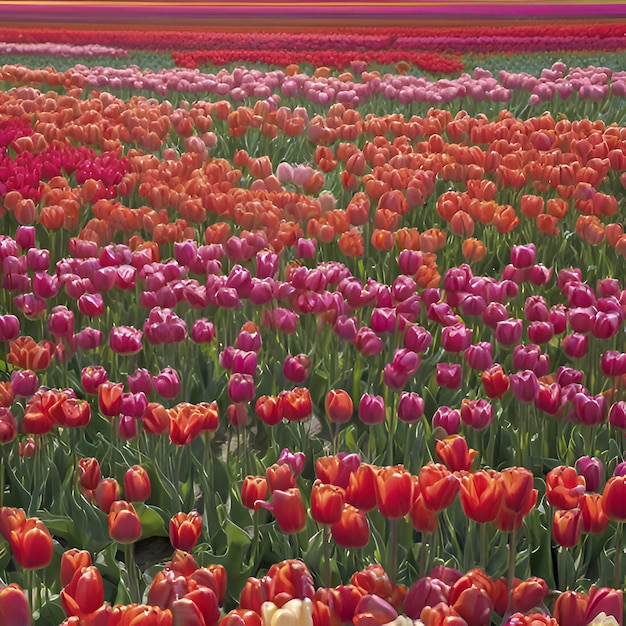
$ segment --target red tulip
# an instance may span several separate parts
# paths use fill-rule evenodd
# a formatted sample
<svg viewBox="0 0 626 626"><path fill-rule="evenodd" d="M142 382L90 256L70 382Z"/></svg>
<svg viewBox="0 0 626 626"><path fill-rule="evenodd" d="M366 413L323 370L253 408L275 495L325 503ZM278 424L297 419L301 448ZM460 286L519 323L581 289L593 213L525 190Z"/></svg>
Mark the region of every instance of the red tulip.
<svg viewBox="0 0 626 626"><path fill-rule="evenodd" d="M463 510L468 517L479 523L485 523L494 521L502 504L503 494L503 487L499 473L480 470L474 473L462 475L460 486L460 499Z"/></svg>
<svg viewBox="0 0 626 626"><path fill-rule="evenodd" d="M84 550L79 550L75 548L65 551L61 558L61 566L60 573L61 585L64 587L70 583L73 577L75 572L92 565L92 561L90 553Z"/></svg>
<svg viewBox="0 0 626 626"><path fill-rule="evenodd" d="M261 616L253 610L238 608L240 609L233 609L221 619L219 626L262 626Z"/></svg>
<svg viewBox="0 0 626 626"><path fill-rule="evenodd" d="M98 569L93 566L89 566L76 570L69 584L64 587L61 591L61 602L63 609L68 616L76 616L80 618L85 618L91 613L97 610L104 602L104 590L102 578Z"/></svg>
<svg viewBox="0 0 626 626"><path fill-rule="evenodd" d="M141 523L133 505L123 500L116 500L111 506L108 515L108 526L111 539L119 543L126 544L133 543L139 539L142 531L141 527Z"/></svg>
<svg viewBox="0 0 626 626"><path fill-rule="evenodd" d="M0 589L0 623L4 626L32 626L32 618L28 601L25 592L16 584L11 584Z"/></svg>
<svg viewBox="0 0 626 626"><path fill-rule="evenodd" d="M340 520L344 506L345 491L339 487L328 484L324 484L318 478L313 485L311 493L311 506L310 513L313 520L320 524L329 526L335 524Z"/></svg>
<svg viewBox="0 0 626 626"><path fill-rule="evenodd" d="M256 503L265 500L268 490L268 485L267 478L263 476L245 476L241 489L242 504L247 508L255 510L258 510L261 505Z"/></svg>
<svg viewBox="0 0 626 626"><path fill-rule="evenodd" d="M139 465L135 465L127 470L124 477L124 490L126 499L131 502L144 502L150 497L151 489L150 479L146 470Z"/></svg>
<svg viewBox="0 0 626 626"><path fill-rule="evenodd" d="M419 488L427 508L433 511L440 511L448 507L454 499L459 488L459 479L444 466L440 464L429 463L421 469L418 478Z"/></svg>
<svg viewBox="0 0 626 626"><path fill-rule="evenodd" d="M169 528L169 535L172 546L177 550L181 550L186 552L190 552L196 544L202 532L202 518L197 511L194 510L187 514L182 512L177 513L170 519Z"/></svg>
<svg viewBox="0 0 626 626"><path fill-rule="evenodd" d="M549 504L555 508L567 510L572 509L578 506L581 497L585 492L585 480L583 476L577 474L576 469L572 467L563 466L559 466L548 473L546 477L546 498Z"/></svg>
<svg viewBox="0 0 626 626"><path fill-rule="evenodd" d="M364 547L368 544L370 534L368 521L365 512L362 511L350 505L345 504L341 516L338 522L331 526L331 532L334 542L343 547L352 549Z"/></svg>
<svg viewBox="0 0 626 626"><path fill-rule="evenodd" d="M376 492L376 485L377 479L376 472L373 466L362 463L355 470L349 474L348 483L345 497L346 503L353 505L357 508L367 512L375 508L377 503Z"/></svg>
<svg viewBox="0 0 626 626"><path fill-rule="evenodd" d="M389 519L398 519L408 514L411 508L413 501L413 476L401 465L399 466L382 468L377 471L376 492L377 504L380 512L383 516Z"/></svg>
<svg viewBox="0 0 626 626"><path fill-rule="evenodd" d="M297 488L291 488L284 491L278 489L272 493L272 498L271 502L259 501L256 504L272 512L281 531L287 534L294 534L303 530L306 525L306 514L300 492Z"/></svg>
<svg viewBox="0 0 626 626"><path fill-rule="evenodd" d="M108 515L112 504L119 499L120 493L120 487L117 481L113 478L105 478L100 481L94 492L94 495L98 508Z"/></svg>
<svg viewBox="0 0 626 626"><path fill-rule="evenodd" d="M605 512L609 519L619 522L626 522L626 476L614 476L609 479L605 485L602 497L602 502Z"/></svg>
<svg viewBox="0 0 626 626"><path fill-rule="evenodd" d="M22 527L10 531L9 541L15 557L19 564L25 569L34 570L46 567L51 562L53 554L53 540L48 530L42 521L37 518L27 518Z"/></svg>
<svg viewBox="0 0 626 626"><path fill-rule="evenodd" d="M554 607L554 616L559 624L566 624L569 626L585 626L584 616L589 597L585 594L569 590L560 594L557 598Z"/></svg>
<svg viewBox="0 0 626 626"><path fill-rule="evenodd" d="M477 451L469 448L466 441L462 436L456 435L452 435L443 440L436 441L436 454L451 471L469 471Z"/></svg>

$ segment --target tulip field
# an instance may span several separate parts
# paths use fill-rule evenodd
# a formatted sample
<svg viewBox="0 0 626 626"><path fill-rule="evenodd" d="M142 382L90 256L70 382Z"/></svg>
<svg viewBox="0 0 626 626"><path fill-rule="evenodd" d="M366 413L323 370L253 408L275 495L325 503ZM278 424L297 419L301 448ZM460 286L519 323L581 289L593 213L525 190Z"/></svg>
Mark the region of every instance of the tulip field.
<svg viewBox="0 0 626 626"><path fill-rule="evenodd" d="M0 626L623 626L626 556L626 23L541 25L515 27L359 28L275 33L124 28L99 30L0 27Z"/></svg>

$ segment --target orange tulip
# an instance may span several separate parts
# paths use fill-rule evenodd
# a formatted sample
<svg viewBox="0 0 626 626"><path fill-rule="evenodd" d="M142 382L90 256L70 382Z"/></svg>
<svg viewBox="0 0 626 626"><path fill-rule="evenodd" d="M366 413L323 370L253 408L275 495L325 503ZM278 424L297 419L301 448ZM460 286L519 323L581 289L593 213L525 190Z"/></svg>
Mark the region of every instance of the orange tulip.
<svg viewBox="0 0 626 626"><path fill-rule="evenodd" d="M413 503L409 514L413 527L419 532L429 534L433 533L437 530L438 524L438 513L428 508L425 503L417 482L414 484L413 499Z"/></svg>
<svg viewBox="0 0 626 626"><path fill-rule="evenodd" d="M156 606L141 604L133 604L129 605L116 605L111 611L111 615L107 623L117 626L135 626L139 624L147 626L173 626L173 617L172 612L168 609L162 609Z"/></svg>
<svg viewBox="0 0 626 626"><path fill-rule="evenodd" d="M469 470L478 451L469 448L466 441L461 435L452 435L443 440L436 441L436 454L445 465L452 471L469 471Z"/></svg>
<svg viewBox="0 0 626 626"><path fill-rule="evenodd" d="M558 236L560 230L557 225L559 219L551 215L541 214L536 218L537 227L539 231L549 235Z"/></svg>
<svg viewBox="0 0 626 626"><path fill-rule="evenodd" d="M23 336L9 342L10 350L6 357L8 362L21 369L28 369L37 371L47 369L50 364L52 352L49 346L43 343L36 343L32 337L27 336Z"/></svg>
<svg viewBox="0 0 626 626"><path fill-rule="evenodd" d="M566 624L570 626L585 626L584 615L589 599L587 594L580 593L569 590L560 594L556 600L553 613L556 620L559 624Z"/></svg>
<svg viewBox="0 0 626 626"><path fill-rule="evenodd" d="M594 215L580 215L576 223L575 231L578 236L590 245L597 246L604 240L605 234L604 226L598 217Z"/></svg>
<svg viewBox="0 0 626 626"><path fill-rule="evenodd" d="M487 250L483 242L475 238L468 238L463 241L462 246L462 253L468 262L480 262L486 257Z"/></svg>
<svg viewBox="0 0 626 626"><path fill-rule="evenodd" d="M544 209L544 201L543 197L534 195L522 195L520 210L523 215L530 218L534 218L543 213Z"/></svg>
<svg viewBox="0 0 626 626"><path fill-rule="evenodd" d="M326 394L325 406L326 414L330 421L334 423L346 423L351 419L354 409L352 400L350 396L346 391L340 389L338 390L331 390Z"/></svg>
<svg viewBox="0 0 626 626"><path fill-rule="evenodd" d="M170 429L169 436L172 443L180 446L187 445L193 441L202 430L204 425L205 417L202 411L195 405L183 401L168 411L170 419Z"/></svg>
<svg viewBox="0 0 626 626"><path fill-rule="evenodd" d="M364 252L364 244L362 235L355 229L351 229L350 231L342 233L337 242L340 250L345 256L356 257L362 256Z"/></svg>
<svg viewBox="0 0 626 626"><path fill-rule="evenodd" d="M504 234L510 232L516 228L520 221L511 205L503 205L503 206L499 206L494 215L493 220L494 225L500 234Z"/></svg>

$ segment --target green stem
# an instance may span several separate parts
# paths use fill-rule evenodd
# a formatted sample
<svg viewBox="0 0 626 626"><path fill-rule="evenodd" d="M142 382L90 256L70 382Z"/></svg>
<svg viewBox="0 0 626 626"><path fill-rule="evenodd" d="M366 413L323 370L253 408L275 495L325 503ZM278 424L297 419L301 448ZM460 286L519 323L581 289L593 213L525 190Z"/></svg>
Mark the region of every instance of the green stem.
<svg viewBox="0 0 626 626"><path fill-rule="evenodd" d="M141 599L138 576L138 572L134 556L134 544L129 543L124 545L125 563L128 575L129 592L131 603L139 603Z"/></svg>
<svg viewBox="0 0 626 626"><path fill-rule="evenodd" d="M390 519L391 529L391 541L389 559L389 572L388 572L392 585L395 586L398 572L398 518Z"/></svg>
<svg viewBox="0 0 626 626"><path fill-rule="evenodd" d="M4 507L3 506L3 500L5 488L5 453L4 446L0 446L0 508Z"/></svg>
<svg viewBox="0 0 626 626"><path fill-rule="evenodd" d="M420 579L425 577L426 567L427 553L429 548L429 544L432 539L432 533L422 533L422 541L420 550L419 571L419 577Z"/></svg>
<svg viewBox="0 0 626 626"><path fill-rule="evenodd" d="M512 594L514 582L516 549L516 530L514 529L510 532L509 541L509 554L508 575L507 579L508 587L507 585L508 591L507 614L512 613Z"/></svg>
<svg viewBox="0 0 626 626"><path fill-rule="evenodd" d="M622 587L621 582L621 564L622 542L623 526L623 522L618 522L617 527L616 544L615 563L614 588L619 589Z"/></svg>
<svg viewBox="0 0 626 626"><path fill-rule="evenodd" d="M331 587L331 571L330 552L331 544L330 546L331 537L330 526L324 526L323 531L324 564L324 583L328 589Z"/></svg>
<svg viewBox="0 0 626 626"><path fill-rule="evenodd" d="M487 569L487 523L481 524L480 543L480 561L479 565L480 565L486 573Z"/></svg>

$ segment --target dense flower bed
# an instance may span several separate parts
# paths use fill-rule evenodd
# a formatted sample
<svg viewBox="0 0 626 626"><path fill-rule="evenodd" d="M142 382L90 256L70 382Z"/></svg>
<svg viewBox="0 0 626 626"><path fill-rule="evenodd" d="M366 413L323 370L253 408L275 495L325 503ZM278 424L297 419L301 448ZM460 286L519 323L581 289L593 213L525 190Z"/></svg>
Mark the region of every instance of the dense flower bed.
<svg viewBox="0 0 626 626"><path fill-rule="evenodd" d="M213 74L187 69L158 72L77 65L66 72L5 64L0 74L8 89L0 94L0 532L3 538L0 624L45 624L249 626L426 624L587 626L623 624L623 524L626 520L626 407L624 190L626 182L625 74L601 67L571 68L559 62L537 76L503 71L496 77L479 68L454 80L429 81L402 65L387 75L352 63L351 72L225 69ZM422 35L400 30L393 37Z"/></svg>

